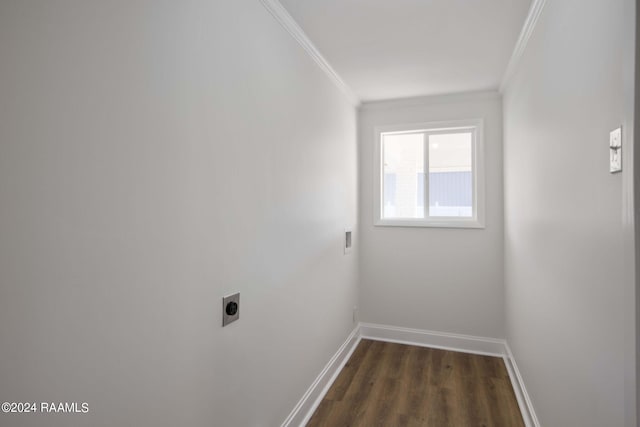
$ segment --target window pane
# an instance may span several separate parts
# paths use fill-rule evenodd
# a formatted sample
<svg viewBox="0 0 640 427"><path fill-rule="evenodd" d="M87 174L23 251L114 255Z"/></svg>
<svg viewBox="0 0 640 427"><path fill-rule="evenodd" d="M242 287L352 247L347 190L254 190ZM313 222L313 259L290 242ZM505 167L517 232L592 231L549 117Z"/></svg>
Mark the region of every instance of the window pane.
<svg viewBox="0 0 640 427"><path fill-rule="evenodd" d="M419 192L417 176L424 173L424 134L385 134L383 138L383 213L383 218L423 218L424 208L419 205L418 192Z"/></svg>
<svg viewBox="0 0 640 427"><path fill-rule="evenodd" d="M429 135L429 215L439 217L469 217L473 216L472 208L473 202L472 149L472 133L466 133Z"/></svg>
<svg viewBox="0 0 640 427"><path fill-rule="evenodd" d="M417 212L417 216L421 218L425 217L424 216L425 204L424 198L425 194L425 176L424 172L419 172L417 175L417 194L416 192L417 200L416 206Z"/></svg>

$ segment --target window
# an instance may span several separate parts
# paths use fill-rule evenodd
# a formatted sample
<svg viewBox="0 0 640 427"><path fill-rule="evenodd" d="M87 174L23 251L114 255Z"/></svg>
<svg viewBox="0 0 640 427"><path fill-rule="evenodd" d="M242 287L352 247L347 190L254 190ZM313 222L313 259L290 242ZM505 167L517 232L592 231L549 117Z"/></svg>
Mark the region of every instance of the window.
<svg viewBox="0 0 640 427"><path fill-rule="evenodd" d="M462 121L376 128L376 188L375 225L478 228L484 228L484 209L483 190L484 186L482 140L483 126L482 119Z"/></svg>

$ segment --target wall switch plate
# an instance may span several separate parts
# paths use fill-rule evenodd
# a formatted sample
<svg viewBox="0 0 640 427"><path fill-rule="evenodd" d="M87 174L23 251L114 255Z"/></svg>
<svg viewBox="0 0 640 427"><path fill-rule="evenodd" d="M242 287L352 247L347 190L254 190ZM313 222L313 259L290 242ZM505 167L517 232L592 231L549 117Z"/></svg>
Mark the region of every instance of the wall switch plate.
<svg viewBox="0 0 640 427"><path fill-rule="evenodd" d="M222 326L225 326L239 319L240 307L239 308L240 299L240 295L241 294L237 293L229 296L223 297L223 321Z"/></svg>
<svg viewBox="0 0 640 427"><path fill-rule="evenodd" d="M613 173L620 172L622 169L622 128L620 127L610 132L610 139L609 143L610 153L610 172Z"/></svg>

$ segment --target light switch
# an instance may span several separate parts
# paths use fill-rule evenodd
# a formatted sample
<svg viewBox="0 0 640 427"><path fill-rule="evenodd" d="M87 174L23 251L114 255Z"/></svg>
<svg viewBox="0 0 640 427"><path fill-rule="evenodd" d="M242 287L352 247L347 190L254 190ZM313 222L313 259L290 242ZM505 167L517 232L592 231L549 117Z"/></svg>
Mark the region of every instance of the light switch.
<svg viewBox="0 0 640 427"><path fill-rule="evenodd" d="M610 132L610 139L609 143L610 151L610 173L620 172L622 169L622 146L621 144L622 140L622 136L621 127L620 127Z"/></svg>

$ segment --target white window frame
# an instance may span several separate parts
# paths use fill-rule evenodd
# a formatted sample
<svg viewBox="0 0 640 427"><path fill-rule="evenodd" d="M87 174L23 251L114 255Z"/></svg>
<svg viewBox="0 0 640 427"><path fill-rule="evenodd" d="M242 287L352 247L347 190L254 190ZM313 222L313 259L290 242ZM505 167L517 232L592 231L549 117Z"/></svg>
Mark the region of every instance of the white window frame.
<svg viewBox="0 0 640 427"><path fill-rule="evenodd" d="M374 166L374 226L423 227L456 228L485 228L485 179L484 156L484 122L481 118L449 121L420 123L400 125L380 126L374 128L375 135ZM429 209L429 185L428 181L429 149L427 141L425 141L424 157L425 167L425 195L424 199L425 207L425 218L383 218L383 176L382 135L386 133L415 133L419 132L438 133L444 133L463 130L462 131L472 130L472 168L473 186L472 205L473 217L428 217Z"/></svg>

